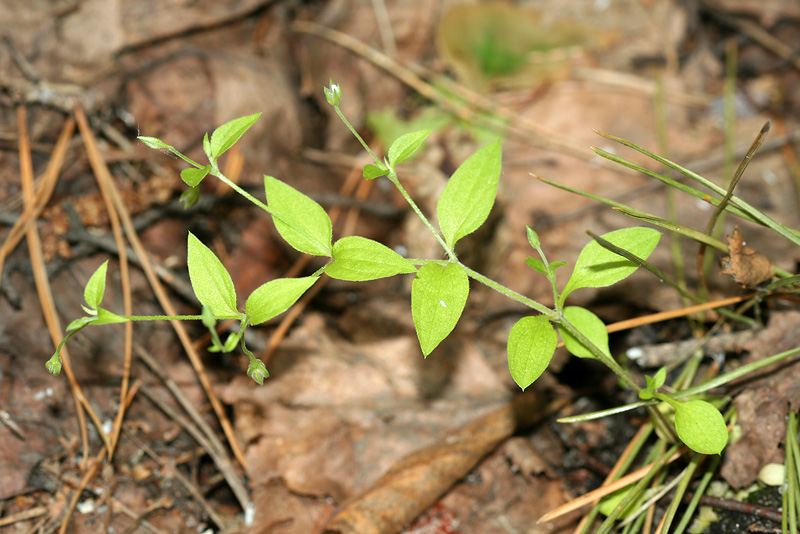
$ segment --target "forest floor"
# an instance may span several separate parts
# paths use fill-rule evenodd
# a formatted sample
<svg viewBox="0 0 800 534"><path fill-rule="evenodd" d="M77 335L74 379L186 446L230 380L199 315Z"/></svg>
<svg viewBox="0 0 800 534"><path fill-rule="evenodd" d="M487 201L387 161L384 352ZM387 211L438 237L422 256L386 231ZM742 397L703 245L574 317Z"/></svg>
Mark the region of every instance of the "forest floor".
<svg viewBox="0 0 800 534"><path fill-rule="evenodd" d="M603 204L549 185L531 175L637 207L704 232L714 208L596 155L593 145L656 171L664 170L652 160L596 134L594 129L634 142L724 186L767 119L772 131L736 188L736 194L790 228L800 228L799 167L794 148L800 136L800 12L794 2L740 0L545 0L511 3L397 0L265 1L91 0L52 2L4 0L0 22L0 258L0 530L11 532L169 532L491 534L571 532L585 508L539 524L542 515L599 486L648 414L641 409L598 420L564 425L555 419L637 401L603 366L558 350L548 371L523 394L509 375L506 347L509 329L529 310L476 283L456 330L427 358L422 358L409 307L411 278L400 276L363 284L328 280L284 316L248 330L249 345L272 375L260 387L247 377L245 355L208 353L208 335L199 321L173 325L166 321L89 327L66 343L66 370L56 379L44 367L69 322L83 315L84 285L100 264L110 259L104 308L139 315L200 312L186 269L188 231L212 249L229 271L240 296L277 277L312 273L324 264L285 245L269 218L220 183L205 179L197 206L183 210L182 160L146 148L136 136L158 137L197 161L203 159L203 134L236 117L262 112L261 118L220 163L226 175L261 199L264 173L279 178L319 201L334 218L334 236L366 235L414 258L442 258L438 243L386 180L360 181L366 154L326 102L322 89L333 81L343 89L342 112L379 155L397 136L433 127L420 154L399 175L424 212L433 216L439 194L458 165L487 141L502 139L503 163L497 202L485 226L458 245L463 263L524 295L552 306L550 282L527 266L526 225L537 231L550 261L573 263L590 236L640 224ZM800 368L795 364L727 388L738 411L737 442L725 449L716 477L729 493L753 487L761 467L782 460L787 403L800 403ZM706 351L701 377L800 346L797 300L760 298L748 312L758 327L722 327L725 338ZM718 316L679 318L612 334L612 351L640 381L690 349L680 343L707 332ZM642 269L619 285L576 292L568 302L590 308L607 324L684 307L679 293ZM799 250L772 231L728 217L719 237L724 241L737 222L746 242L780 268L797 273ZM707 301L752 294L720 271L718 254L709 268ZM675 256L667 231L649 260L674 278ZM749 512L734 517L720 532L773 532ZM697 244L682 240L688 288L698 289ZM28 205L39 205L34 226L12 231ZM626 361L629 348L639 347L653 358ZM235 325L219 323L222 337Z"/></svg>

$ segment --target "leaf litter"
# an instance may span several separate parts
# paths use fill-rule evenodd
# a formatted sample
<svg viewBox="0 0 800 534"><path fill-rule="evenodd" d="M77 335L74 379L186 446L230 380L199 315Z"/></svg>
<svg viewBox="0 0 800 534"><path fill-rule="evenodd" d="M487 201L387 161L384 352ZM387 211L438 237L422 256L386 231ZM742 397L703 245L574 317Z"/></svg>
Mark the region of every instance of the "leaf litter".
<svg viewBox="0 0 800 534"><path fill-rule="evenodd" d="M307 138L328 149L353 153L350 136L333 121L310 117L308 100L318 100L333 70L343 85L361 93L345 100L346 113L362 125L368 111L388 107L414 113L402 83L345 50L309 36L289 36L286 15L317 20L375 45L382 40L372 7L362 2L332 2L319 12L303 9L291 14L272 9L264 2L240 2L233 7L205 3L109 2L100 9L89 2L63 12L48 12L27 2L11 0L4 28L21 50L47 59L35 62L45 79L99 89L106 98L94 100L98 107L109 102L135 117L138 127L191 147L199 133L236 116L263 110L265 119L253 138L243 140L249 179L257 183L263 171L290 177L298 190L316 191L338 178L338 172L309 165L298 154ZM481 350L468 325L457 327L455 336L423 362L411 333L407 308L388 306L386 329L361 315L352 328L363 329L346 340L338 337L323 314L309 313L270 366L275 378L263 389L254 389L240 377L227 384L231 363L214 361L221 389L233 409L238 434L248 447L248 473L259 520L250 531L318 532L348 499L368 491L388 473L396 476L417 451L447 451L447 438L507 405L510 379L503 374L503 349ZM525 266L524 258L530 253L522 228L533 225L551 255L573 261L586 240L583 230L590 226L599 234L628 222L619 216L596 216L589 203L531 181L531 161L546 162L536 172L601 195L624 195L644 182L515 140L503 142L504 165L500 183L501 217L493 231L471 245L484 260L489 274L522 292L546 296L549 288ZM522 116L586 145L599 143L589 127L612 132L655 147L651 93L610 86L583 65L526 95L504 95ZM529 528L538 513L528 503L539 500L548 509L564 501L560 484L514 476L502 451L490 455L436 506L462 532L490 533ZM567 2L549 2L544 8L545 19L574 16L604 36L620 33L601 54L584 49L584 62L609 69L628 70L631 59L661 53L665 43L675 46L684 38L690 13L664 0L647 12L641 2L618 2L609 11L572 10ZM758 414L779 408L780 399L799 398L791 388L798 381L789 368L772 386L751 391L749 384L736 400L746 438L728 452L725 474L733 485L747 484L755 467L747 459L776 458L780 420ZM410 0L387 5L400 57L422 63L429 55L439 11L423 9ZM669 148L689 160L719 148L717 128L687 105L670 103ZM441 189L446 182L419 178L438 175L474 148L469 133L456 129L431 135L429 153L416 160L409 181L419 188ZM580 292L578 305L602 299L654 309L676 306L654 281L641 277L609 292ZM19 346L39 347L19 318L34 310L3 310L5 370L13 367ZM785 339L789 343L798 318L775 316L768 330L773 333L748 345L752 358L772 354ZM95 356L104 360L90 377L113 376L117 351L102 351L109 341L98 337L88 341L86 367ZM715 80L706 74L692 78L667 74L666 84L678 93L694 90L715 91ZM2 381L5 399L38 380L34 368L26 369L24 381ZM158 230L151 234L163 251L176 250L185 236ZM117 61L129 75L122 81L93 82ZM140 488L123 487L128 505L144 511L145 497ZM287 259L271 252L256 269L275 274ZM61 191L88 214L102 211L99 203ZM46 425L65 412L67 392L55 386L56 408ZM189 386L192 379L187 364L173 365L174 378ZM475 294L483 311L500 309L496 296ZM748 232L748 240L771 259L772 246ZM266 231L250 222L247 227L248 246ZM162 528L182 528L180 520L165 513ZM19 481L25 477L19 461L5 464ZM151 349L163 355L174 353L164 338ZM169 424L159 419L147 435L154 439ZM42 457L64 449L44 439ZM60 300L74 302L66 281L62 277ZM405 239L412 246L425 242L407 229ZM146 410L129 415L133 422L149 421ZM356 298L376 299L375 292L352 290ZM234 257L250 256L231 238ZM239 281L250 273L244 267L233 281L242 294ZM753 285L768 271L756 266ZM203 398L194 387L190 395L200 405ZM133 177L132 195L144 189ZM766 189L758 180L742 188ZM681 205L688 215L697 212L696 206ZM53 24L62 24L62 35L50 31ZM75 432L67 424L61 433L71 437ZM750 268L730 267L746 277ZM119 150L120 161L136 156ZM176 168L158 171L176 178ZM136 197L146 211L153 204ZM2 70L13 68L3 55ZM22 424L28 434L38 427ZM182 443L164 441L164 448ZM99 398L111 410L111 400Z"/></svg>

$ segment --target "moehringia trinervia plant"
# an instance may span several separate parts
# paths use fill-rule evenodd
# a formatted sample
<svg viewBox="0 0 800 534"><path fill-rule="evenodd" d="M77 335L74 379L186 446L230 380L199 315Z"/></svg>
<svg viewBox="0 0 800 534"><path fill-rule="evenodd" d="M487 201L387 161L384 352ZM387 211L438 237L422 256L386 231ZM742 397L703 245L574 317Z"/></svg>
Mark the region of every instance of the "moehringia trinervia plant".
<svg viewBox="0 0 800 534"><path fill-rule="evenodd" d="M99 267L85 287L86 316L72 322L67 329L68 334L46 366L56 376L61 369L60 348L67 339L89 325L148 320L201 320L212 334L212 351L230 352L238 345L250 359L248 375L260 385L269 375L263 363L246 347L243 334L248 326L261 324L289 309L324 273L333 278L348 281L365 281L411 273L411 312L422 353L425 358L453 331L465 308L471 278L534 310L535 314L521 318L511 329L507 345L509 371L523 391L537 379L548 366L556 348L559 332L568 350L577 357L597 359L611 369L625 385L649 399L657 398L675 407L678 437L696 451L711 454L720 453L727 440L727 430L718 410L704 400L678 403L652 385L642 389L611 355L605 325L592 311L582 307L564 305L568 296L577 289L607 287L631 275L639 265L592 241L583 248L565 285L559 290L556 271L567 263L548 261L535 230L526 228L528 241L539 256L526 259L528 265L550 281L555 304L553 309L504 286L461 263L455 250L459 240L477 230L486 220L496 199L502 156L499 140L485 145L462 163L450 178L435 206L438 230L410 196L398 178L398 166L416 153L431 130L411 132L394 140L382 161L373 153L339 109L342 89L334 83L324 89L326 100L374 160L363 169L364 179L388 178L441 245L444 259L407 259L380 242L354 235L333 241L331 220L323 208L311 198L272 176L264 176L266 205L223 175L217 161L252 126L260 114L238 118L223 125L202 140L208 164L197 163L166 143L154 137L138 137L148 147L170 152L191 165L179 174L190 189L181 196L187 206L198 200L200 182L211 174L270 215L280 236L297 251L330 260L309 277L272 279L248 295L243 311L237 310L237 295L232 279L218 257L195 236L189 233L187 262L192 288L203 309L200 316L120 316L100 307L105 286L107 262ZM631 227L606 233L602 239L638 258L646 259L659 242L661 233L651 228ZM217 320L239 320L240 328L222 343L214 328ZM715 439L703 441L702 436L712 433ZM656 417L665 418L653 408Z"/></svg>

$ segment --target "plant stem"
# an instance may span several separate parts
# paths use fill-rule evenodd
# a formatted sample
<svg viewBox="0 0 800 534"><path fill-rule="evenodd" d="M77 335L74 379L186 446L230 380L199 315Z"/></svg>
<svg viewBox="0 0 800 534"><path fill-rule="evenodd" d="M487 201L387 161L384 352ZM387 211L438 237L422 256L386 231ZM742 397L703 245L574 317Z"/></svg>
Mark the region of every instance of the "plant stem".
<svg viewBox="0 0 800 534"><path fill-rule="evenodd" d="M642 389L639 385L635 383L628 373L610 356L604 353L570 322L565 317L561 316L556 322L561 327L587 348L603 363L613 372L629 387L637 393Z"/></svg>
<svg viewBox="0 0 800 534"><path fill-rule="evenodd" d="M455 260L456 258L455 254L452 248L448 246L441 235L433 226L404 188L400 182L394 169L390 169L389 173L387 177L395 186L407 202L415 213L422 221L435 237L449 258Z"/></svg>
<svg viewBox="0 0 800 534"><path fill-rule="evenodd" d="M348 128L351 132L379 166L383 165L371 149L362 138L354 128L349 122L341 111L338 105L334 105L333 107L340 118Z"/></svg>
<svg viewBox="0 0 800 534"><path fill-rule="evenodd" d="M555 311L531 299L504 286L464 265L460 262L458 262L470 277L508 297L547 316L552 320L556 315Z"/></svg>
<svg viewBox="0 0 800 534"><path fill-rule="evenodd" d="M219 169L215 167L210 174L215 176L242 196L266 212L271 213L268 206L235 183L226 177Z"/></svg>

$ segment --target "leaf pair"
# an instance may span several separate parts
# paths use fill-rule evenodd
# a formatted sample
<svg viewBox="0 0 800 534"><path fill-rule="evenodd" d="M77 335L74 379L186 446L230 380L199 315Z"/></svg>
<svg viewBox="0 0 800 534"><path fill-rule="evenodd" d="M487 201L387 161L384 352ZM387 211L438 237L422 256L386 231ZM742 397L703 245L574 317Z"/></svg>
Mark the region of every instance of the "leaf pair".
<svg viewBox="0 0 800 534"><path fill-rule="evenodd" d="M190 233L188 240L188 267L191 283L196 296L203 306L209 309L215 318L232 318L241 319L242 315L237 308L237 296L231 277L217 256L196 237ZM284 312L296 302L317 280L318 275L300 278L284 278L273 280L262 285L252 292L245 303L245 316L247 322L254 325L262 323Z"/></svg>
<svg viewBox="0 0 800 534"><path fill-rule="evenodd" d="M510 372L516 383L524 390L538 378L548 366L556 347L557 339L556 332L547 316L523 317L511 329L507 346ZM573 290L586 287L606 287L626 278L638 268L637 264L600 246L596 241L592 241L582 249L571 276L559 299L560 305ZM563 308L563 317L592 344L605 354L610 355L607 330L601 319L587 309L573 306ZM648 228L636 227L614 231L602 236L605 240L640 257L647 258L660 240L660 232ZM559 325L558 329L568 350L575 356L594 358L595 354L563 326ZM527 258L528 265L551 278L556 269L565 264L559 261L548 265L536 258ZM538 236L532 229L528 228L528 239L532 247L539 250L541 245Z"/></svg>

